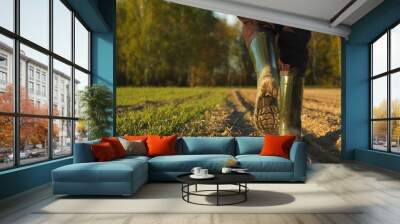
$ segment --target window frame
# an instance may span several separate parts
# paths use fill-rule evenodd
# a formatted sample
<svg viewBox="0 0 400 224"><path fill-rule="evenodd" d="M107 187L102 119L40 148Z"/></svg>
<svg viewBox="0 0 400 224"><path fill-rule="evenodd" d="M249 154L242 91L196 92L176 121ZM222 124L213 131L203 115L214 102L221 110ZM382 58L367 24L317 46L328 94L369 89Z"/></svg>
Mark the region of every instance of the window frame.
<svg viewBox="0 0 400 224"><path fill-rule="evenodd" d="M0 64L0 91L2 90L3 84L6 89L7 87L7 82L8 76L7 72L9 64L8 66L8 62L9 60L7 56L7 55L0 53L0 58L3 58L5 62L5 64L4 65ZM4 80L3 78L4 75Z"/></svg>
<svg viewBox="0 0 400 224"><path fill-rule="evenodd" d="M392 112L391 103L392 105L391 94L392 88L391 83L392 75L396 75L396 73L400 72L400 67L395 68L391 69L391 33L392 29L400 25L400 21L397 21L389 27L382 33L379 35L368 44L369 50L369 149L375 151L384 152L394 154L400 154L400 152L392 152L392 121L400 121L400 117L393 117ZM373 118L373 92L374 90L373 85L373 81L377 79L382 77L386 77L387 94L386 117L384 118ZM382 73L374 75L373 72L373 44L378 40L386 34L387 36L387 64L386 71ZM386 142L386 151L381 150L374 148L373 123L377 121L387 121L386 134L387 135Z"/></svg>
<svg viewBox="0 0 400 224"><path fill-rule="evenodd" d="M56 159L56 160L72 156L74 151L76 121L81 119L75 116L75 108L71 107L71 116L61 116L53 115L53 58L71 67L71 90L72 95L71 104L74 105L75 101L75 90L74 86L75 78L75 69L87 74L89 79L88 87L92 85L92 59L91 55L92 43L91 44L92 31L79 15L72 8L65 0L58 0L67 8L71 11L71 16L70 20L71 24L71 59L68 59L54 52L53 37L53 23L54 19L53 14L53 0L48 0L49 4L49 48L47 49L20 35L20 0L13 0L14 19L14 30L12 31L0 26L0 34L13 40L14 47L13 52L12 67L14 83L14 87L13 112L4 112L0 111L0 116L9 117L13 118L13 166L0 168L0 172L6 170L14 169L20 167L27 166ZM20 108L20 66L21 62L20 51L20 43L48 56L49 60L48 67L48 82L46 88L48 99L48 111L46 115L21 113ZM47 119L48 125L47 148L48 156L41 161L23 164L21 164L20 157L20 119L25 117L28 118L43 118ZM69 155L53 156L53 121L60 120L71 121L71 152ZM81 23L88 32L88 47L89 66L87 70L75 63L75 18ZM36 74L36 70L33 70L33 81L35 86ZM27 81L30 80L30 74L26 73ZM41 83L41 78L38 82Z"/></svg>

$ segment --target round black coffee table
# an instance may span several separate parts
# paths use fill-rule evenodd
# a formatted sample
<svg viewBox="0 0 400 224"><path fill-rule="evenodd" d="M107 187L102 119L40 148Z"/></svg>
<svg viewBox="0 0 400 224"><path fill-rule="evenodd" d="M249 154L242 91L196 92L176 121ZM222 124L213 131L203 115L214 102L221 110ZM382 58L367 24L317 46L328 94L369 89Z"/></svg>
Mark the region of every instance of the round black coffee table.
<svg viewBox="0 0 400 224"><path fill-rule="evenodd" d="M255 180L254 176L250 174L237 173L221 174L223 173L212 174L216 176L211 179L194 179L190 177L191 173L188 174L183 174L178 176L176 179L182 183L182 199L189 203L201 205L215 205L219 206L228 205L232 205L244 202L247 200L247 193L249 190L246 184ZM197 203L190 200L190 196L216 197L216 204L207 204ZM231 197L234 196L240 196L239 200L229 203L221 203L221 197ZM217 189L213 190L198 190L197 185L215 185ZM234 185L238 186L238 190L228 190L220 189L220 185ZM195 190L193 191L190 190L190 186L195 186ZM210 192L214 192L216 194L205 194Z"/></svg>

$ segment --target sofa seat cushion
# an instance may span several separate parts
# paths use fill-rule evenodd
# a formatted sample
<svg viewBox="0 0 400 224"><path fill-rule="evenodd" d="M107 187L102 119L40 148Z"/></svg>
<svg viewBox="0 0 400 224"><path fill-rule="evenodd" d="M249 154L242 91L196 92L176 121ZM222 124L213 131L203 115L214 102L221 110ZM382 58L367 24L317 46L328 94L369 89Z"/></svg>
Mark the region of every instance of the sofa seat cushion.
<svg viewBox="0 0 400 224"><path fill-rule="evenodd" d="M193 167L200 167L208 169L211 171L219 171L227 162L229 160L236 159L230 155L204 154L206 155L185 155L163 156L155 157L149 160L149 170L153 172L155 171L172 172L190 172Z"/></svg>
<svg viewBox="0 0 400 224"><path fill-rule="evenodd" d="M146 162L151 158L147 156L129 155L131 156L127 156L123 158L116 160L114 160L114 162L117 161L129 161L127 162L134 160L136 160Z"/></svg>
<svg viewBox="0 0 400 224"><path fill-rule="evenodd" d="M141 172L147 172L147 163L139 159L121 159L123 160L118 160L106 162L100 162L80 163L72 164L57 168L52 172L53 176L53 181L62 182L132 182L132 177ZM147 173L143 175L147 175Z"/></svg>
<svg viewBox="0 0 400 224"><path fill-rule="evenodd" d="M249 172L293 172L293 165L292 161L282 157L272 156L249 155L240 155L236 156L237 161L238 159L239 165L243 168L247 168Z"/></svg>

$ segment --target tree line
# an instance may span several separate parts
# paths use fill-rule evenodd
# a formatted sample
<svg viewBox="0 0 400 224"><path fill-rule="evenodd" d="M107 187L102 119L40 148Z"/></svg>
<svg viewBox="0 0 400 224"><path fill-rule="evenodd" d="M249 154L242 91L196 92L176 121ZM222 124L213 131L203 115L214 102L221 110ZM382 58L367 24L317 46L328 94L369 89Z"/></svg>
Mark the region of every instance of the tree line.
<svg viewBox="0 0 400 224"><path fill-rule="evenodd" d="M222 18L218 17L211 11L170 3L160 0L118 0L117 5L117 82L119 86L247 86L256 84L256 79L248 53L241 35L241 25L239 21L235 24L229 24ZM340 42L339 38L313 32L310 44L310 56L309 65L306 74L306 84L313 85L336 86L340 85Z"/></svg>

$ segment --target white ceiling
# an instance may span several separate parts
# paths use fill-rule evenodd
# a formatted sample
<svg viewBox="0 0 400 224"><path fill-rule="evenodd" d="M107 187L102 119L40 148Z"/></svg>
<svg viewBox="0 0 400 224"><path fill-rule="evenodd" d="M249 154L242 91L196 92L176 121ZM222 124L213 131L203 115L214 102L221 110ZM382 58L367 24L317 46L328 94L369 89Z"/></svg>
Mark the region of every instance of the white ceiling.
<svg viewBox="0 0 400 224"><path fill-rule="evenodd" d="M380 4L384 0L166 0L171 2L220 12L240 16L252 18L273 23L295 27L330 34L346 37L350 34L350 26L374 8Z"/></svg>
<svg viewBox="0 0 400 224"><path fill-rule="evenodd" d="M311 17L319 19L329 20L347 4L351 0L253 0L249 1L237 0L227 0L227 1L251 5L256 7L267 8L298 15Z"/></svg>

